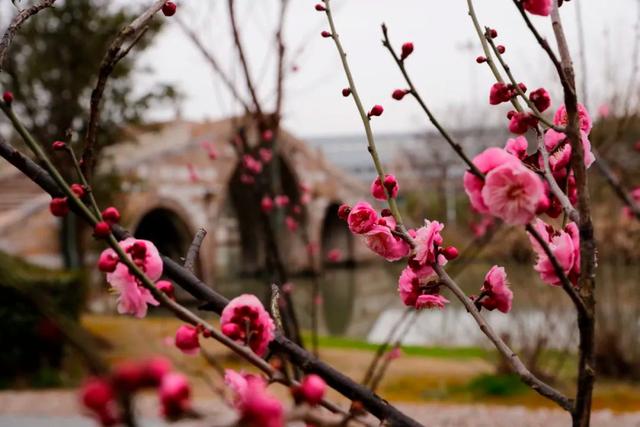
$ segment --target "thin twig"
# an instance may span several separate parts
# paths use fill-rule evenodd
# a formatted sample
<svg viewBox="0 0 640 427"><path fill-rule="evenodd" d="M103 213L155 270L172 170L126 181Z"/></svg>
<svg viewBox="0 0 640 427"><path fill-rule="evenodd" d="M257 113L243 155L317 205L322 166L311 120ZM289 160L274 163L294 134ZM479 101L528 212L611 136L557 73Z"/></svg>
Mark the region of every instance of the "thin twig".
<svg viewBox="0 0 640 427"><path fill-rule="evenodd" d="M525 384L529 385L532 389L556 403L562 408L570 412L573 406L571 400L559 391L542 381L529 371L516 354L499 336L486 321L476 308L472 301L465 295L456 282L451 279L441 266L436 263L432 265L444 285L452 291L456 297L460 300L479 326L480 330L485 334L494 345L499 352L507 361L513 370L521 379Z"/></svg>
<svg viewBox="0 0 640 427"><path fill-rule="evenodd" d="M370 154L381 183L384 182L385 176L384 168L378 154L372 129L370 124L370 120L361 100L347 60L347 56L339 39L339 35L336 30L331 9L330 0L324 0L325 6L325 13L327 17L331 32L331 37L333 40L340 57L343 68L348 81L350 90L360 116L364 127L368 145L368 150ZM408 234L396 202L390 195L384 184L383 186L389 207L397 225L398 230L409 245L413 245L413 240Z"/></svg>
<svg viewBox="0 0 640 427"><path fill-rule="evenodd" d="M4 70L4 64L11 44L20 27L30 18L42 10L52 6L56 0L41 0L35 4L22 10L15 16L5 32L0 42L0 73Z"/></svg>
<svg viewBox="0 0 640 427"><path fill-rule="evenodd" d="M151 6L129 24L122 28L118 33L102 59L98 74L97 83L91 94L90 107L90 114L84 141L84 150L82 156L82 160L83 172L88 182L91 182L91 176L95 163L94 154L101 111L101 103L108 79L118 63L138 40L141 32L145 32L148 23L164 4L166 0L156 0ZM123 44L130 39L132 40L131 44L123 49Z"/></svg>
<svg viewBox="0 0 640 427"><path fill-rule="evenodd" d="M200 250L203 241L207 234L207 232L204 228L200 228L196 233L188 250L185 259L183 266L195 274L196 273L195 268L196 263L199 258Z"/></svg>
<svg viewBox="0 0 640 427"><path fill-rule="evenodd" d="M254 105L255 112L258 117L262 117L262 112L259 99L256 90L254 86L247 59L246 58L243 46L241 41L238 27L235 12L235 0L228 0L229 17L234 40L236 46L243 71L246 83Z"/></svg>
<svg viewBox="0 0 640 427"><path fill-rule="evenodd" d="M410 93L417 101L427 116L430 122L435 126L438 131L449 144L453 150L457 153L468 166L471 173L481 178L483 175L477 167L466 154L460 144L456 142L446 130L439 122L430 110L421 96L415 87L406 69L404 61L401 60L392 46L388 35L388 31L386 25L382 23L383 44L388 50L396 63L410 89Z"/></svg>
<svg viewBox="0 0 640 427"><path fill-rule="evenodd" d="M178 25L191 40L195 46L200 52L204 58L209 64L225 85L235 100L241 104L246 113L250 113L250 107L244 99L230 77L221 68L216 58L210 50L206 48L196 33L181 19L177 18Z"/></svg>

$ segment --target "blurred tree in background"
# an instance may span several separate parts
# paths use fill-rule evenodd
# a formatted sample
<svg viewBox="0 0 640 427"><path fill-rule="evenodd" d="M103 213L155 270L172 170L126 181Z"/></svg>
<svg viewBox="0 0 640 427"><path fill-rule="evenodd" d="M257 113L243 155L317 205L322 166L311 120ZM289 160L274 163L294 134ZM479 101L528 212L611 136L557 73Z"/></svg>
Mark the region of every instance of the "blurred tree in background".
<svg viewBox="0 0 640 427"><path fill-rule="evenodd" d="M47 13L29 20L22 28L14 40L6 65L6 72L0 76L0 83L4 89L13 91L15 98L14 107L27 127L48 150L52 141L63 139L66 132L72 129L75 141L82 139L88 122L91 91L95 85L102 58L111 42L121 28L133 20L140 11L135 7L114 7L113 2L105 0L61 0ZM160 85L141 93L138 82L150 69L140 67L135 58L140 58L140 52L148 48L164 23L163 19L154 19L150 27L134 48L136 55L129 55L119 62L112 74L104 94L96 157L99 158L99 150L118 141L123 130L142 121L145 113L153 104L175 100L177 96L173 86ZM81 266L78 234L73 216L67 216L62 228L63 254L67 268ZM114 188L107 191L95 188L97 195L113 193ZM70 172L74 169L70 165L62 165L61 170ZM52 156L58 162L69 161L63 156ZM116 182L112 179L99 179L95 182Z"/></svg>

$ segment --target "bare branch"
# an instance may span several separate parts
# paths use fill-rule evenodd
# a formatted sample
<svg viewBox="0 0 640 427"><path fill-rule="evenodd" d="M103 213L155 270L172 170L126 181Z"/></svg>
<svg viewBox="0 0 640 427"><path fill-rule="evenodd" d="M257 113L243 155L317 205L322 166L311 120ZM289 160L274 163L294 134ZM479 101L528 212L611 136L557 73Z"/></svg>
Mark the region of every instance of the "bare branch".
<svg viewBox="0 0 640 427"><path fill-rule="evenodd" d="M280 118L282 107L284 91L285 65L285 47L283 35L284 24L288 5L289 5L289 0L281 0L279 20L276 36L276 41L278 53L277 83L276 94L276 101L275 114L278 120Z"/></svg>
<svg viewBox="0 0 640 427"><path fill-rule="evenodd" d="M187 252L184 263L184 267L195 274L195 264L199 257L200 249L203 241L207 234L207 232L204 228L200 228L195 235L191 244Z"/></svg>
<svg viewBox="0 0 640 427"><path fill-rule="evenodd" d="M83 172L87 180L91 183L91 174L95 163L94 154L98 128L100 120L102 98L108 79L118 63L126 55L139 39L142 33L146 32L147 24L157 12L161 9L166 0L156 0L153 4L134 20L129 24L121 29L111 44L103 58L99 69L97 83L91 94L90 107L90 115L84 142L84 150L82 157ZM122 48L126 41L131 39L129 46Z"/></svg>
<svg viewBox="0 0 640 427"><path fill-rule="evenodd" d="M558 404L559 406L567 411L571 411L573 407L572 401L559 391L544 382L531 373L518 357L490 326L476 308L472 302L459 287L456 282L451 279L441 266L436 263L433 266L444 285L451 290L454 294L463 304L467 310L472 316L481 330L489 339L494 345L499 352L507 361L513 370L521 379L525 383L537 392Z"/></svg>
<svg viewBox="0 0 640 427"><path fill-rule="evenodd" d="M420 424L380 398L372 392L325 363L316 359L311 354L282 335L278 333L271 345L274 350L287 354L291 361L308 373L315 373L323 378L328 385L348 398L361 402L366 409L379 419L386 420L393 425L399 426L420 427ZM162 256L164 266L163 271L176 283L198 300L208 303L206 308L220 314L224 307L228 304L228 300L199 279L190 271L166 256ZM59 196L63 194L61 187L54 181L51 175L34 162L15 149L0 136L0 156L7 160L45 191L54 196ZM273 368L245 347L236 347L234 350L243 357L246 351L251 352L249 361L265 372L271 372ZM89 222L91 216L90 212L82 210L73 203L71 209ZM321 404L328 409L346 415L348 413L336 405L326 401ZM129 237L130 233L115 225L113 230L118 239ZM195 319L189 316L190 321Z"/></svg>
<svg viewBox="0 0 640 427"><path fill-rule="evenodd" d="M52 6L56 0L42 0L37 3L29 7L22 10L15 16L5 32L0 42L0 72L2 72L4 64L9 48L19 28L30 18L42 10Z"/></svg>
<svg viewBox="0 0 640 427"><path fill-rule="evenodd" d="M592 152L596 158L595 165L618 197L631 211L636 218L640 221L640 207L624 188L620 180L600 153L599 154L593 146L592 148Z"/></svg>
<svg viewBox="0 0 640 427"><path fill-rule="evenodd" d="M390 41L386 25L382 23L383 44L389 51L404 77L409 87L411 95L415 98L427 116L429 120L453 149L469 167L470 171L479 178L483 178L483 174L469 158L464 151L461 145L453 140L453 139L443 126L439 122L432 113L415 87L406 69L404 62L399 58Z"/></svg>
<svg viewBox="0 0 640 427"><path fill-rule="evenodd" d="M179 18L177 18L178 25L190 39L216 73L220 78L231 94L242 106L246 113L250 113L250 107L244 99L230 77L223 71L213 53L205 47L203 43L195 32Z"/></svg>
<svg viewBox="0 0 640 427"><path fill-rule="evenodd" d="M236 46L248 89L254 105L255 112L258 117L262 117L262 111L255 87L249 69L248 61L247 61L242 43L240 37L235 12L235 0L228 0L229 16L233 34L234 41Z"/></svg>

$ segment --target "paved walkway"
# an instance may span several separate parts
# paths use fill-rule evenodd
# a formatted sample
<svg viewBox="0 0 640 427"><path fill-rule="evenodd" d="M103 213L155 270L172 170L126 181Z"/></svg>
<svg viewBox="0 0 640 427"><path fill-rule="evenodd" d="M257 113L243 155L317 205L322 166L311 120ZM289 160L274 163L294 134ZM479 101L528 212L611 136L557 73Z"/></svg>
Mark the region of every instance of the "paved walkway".
<svg viewBox="0 0 640 427"><path fill-rule="evenodd" d="M402 404L398 406L427 427L570 427L570 418L565 412L553 409L539 409L535 410L514 406L464 405L430 404ZM0 427L95 427L95 423L89 418L82 416L74 391L23 391L19 392L0 392ZM640 412L619 414L615 414L610 411L597 411L593 414L592 427L640 427ZM169 426L157 417L157 398L152 392L136 398L136 409L144 416L139 424L143 427L162 427ZM210 414L220 413L225 410L218 401L195 401L196 408ZM194 422L184 422L170 425L182 427L193 426Z"/></svg>

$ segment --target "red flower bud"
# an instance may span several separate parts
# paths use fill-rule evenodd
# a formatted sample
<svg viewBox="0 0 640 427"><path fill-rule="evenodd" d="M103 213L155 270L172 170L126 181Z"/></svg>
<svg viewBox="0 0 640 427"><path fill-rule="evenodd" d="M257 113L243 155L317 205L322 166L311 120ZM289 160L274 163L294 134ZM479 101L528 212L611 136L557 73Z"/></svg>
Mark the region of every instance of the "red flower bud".
<svg viewBox="0 0 640 427"><path fill-rule="evenodd" d="M413 51L414 50L414 46L412 42L407 42L402 45L401 50L401 60L403 60L407 58Z"/></svg>
<svg viewBox="0 0 640 427"><path fill-rule="evenodd" d="M496 30L494 29L490 29L489 31L489 35L492 39L497 38L498 34Z"/></svg>
<svg viewBox="0 0 640 427"><path fill-rule="evenodd" d="M381 116L384 110L382 106L380 105L374 105L368 114L369 117L374 116Z"/></svg>
<svg viewBox="0 0 640 427"><path fill-rule="evenodd" d="M380 214L382 218L383 217L392 217L393 215L390 209L389 208L385 208L383 209L382 209Z"/></svg>
<svg viewBox="0 0 640 427"><path fill-rule="evenodd" d="M98 267L100 271L106 273L110 273L114 272L119 262L119 258L114 251L104 250L100 256L98 262Z"/></svg>
<svg viewBox="0 0 640 427"><path fill-rule="evenodd" d="M86 193L84 188L83 185L76 183L75 183L70 186L71 191L79 198L83 198Z"/></svg>
<svg viewBox="0 0 640 427"><path fill-rule="evenodd" d="M459 256L459 252L457 248L453 246L452 246L445 248L442 252L442 253L447 260L451 260L455 259Z"/></svg>
<svg viewBox="0 0 640 427"><path fill-rule="evenodd" d="M166 1L162 7L162 11L165 16L169 17L174 15L176 11L177 7L175 3L171 1Z"/></svg>
<svg viewBox="0 0 640 427"><path fill-rule="evenodd" d="M119 363L114 369L112 376L113 383L117 389L130 393L135 391L143 386L144 378L144 368L141 364L131 361L124 361Z"/></svg>
<svg viewBox="0 0 640 427"><path fill-rule="evenodd" d="M395 100L402 100L404 96L410 92L409 90L401 89L397 89L393 91L392 96Z"/></svg>
<svg viewBox="0 0 640 427"><path fill-rule="evenodd" d="M95 225L94 230L94 236L97 238L105 238L109 236L111 231L111 227L108 223L104 221L100 221Z"/></svg>
<svg viewBox="0 0 640 427"><path fill-rule="evenodd" d="M483 56L479 56L476 58L476 62L479 64L481 64L487 61L487 58Z"/></svg>
<svg viewBox="0 0 640 427"><path fill-rule="evenodd" d="M10 91L5 91L3 94L3 100L6 104L10 104L13 102L14 98L14 96L12 92Z"/></svg>
<svg viewBox="0 0 640 427"><path fill-rule="evenodd" d="M325 381L319 376L315 374L310 374L303 379L300 385L292 390L293 397L297 401L303 401L312 406L318 405L322 400L327 388Z"/></svg>
<svg viewBox="0 0 640 427"><path fill-rule="evenodd" d="M521 82L519 83L518 84L518 88L524 93L528 92L527 91L527 88L525 84Z"/></svg>
<svg viewBox="0 0 640 427"><path fill-rule="evenodd" d="M326 11L326 10L325 6L319 3L315 5L315 10L318 11Z"/></svg>
<svg viewBox="0 0 640 427"><path fill-rule="evenodd" d="M511 99L512 93L511 89L503 83L498 82L498 83L493 84L490 90L490 94L489 99L491 105L497 105L503 102L507 102Z"/></svg>
<svg viewBox="0 0 640 427"><path fill-rule="evenodd" d="M498 53L502 54L505 53L506 49L504 45L498 45L496 49L497 49Z"/></svg>
<svg viewBox="0 0 640 427"><path fill-rule="evenodd" d="M273 139L274 135L272 130L269 129L265 129L261 134L261 139L265 142L271 142Z"/></svg>
<svg viewBox="0 0 640 427"><path fill-rule="evenodd" d="M351 93L351 89L349 88L346 88L342 89L342 94L344 97L348 97Z"/></svg>
<svg viewBox="0 0 640 427"><path fill-rule="evenodd" d="M66 197L58 197L52 199L49 206L50 211L54 216L58 217L62 217L66 216L69 212L69 208L68 201Z"/></svg>
<svg viewBox="0 0 640 427"><path fill-rule="evenodd" d="M341 219L346 221L349 214L351 210L351 208L350 206L346 204L342 204L338 209L338 217Z"/></svg>
<svg viewBox="0 0 640 427"><path fill-rule="evenodd" d="M62 150L66 148L66 143L63 141L54 141L52 144L52 149L56 151L58 151Z"/></svg>
<svg viewBox="0 0 640 427"><path fill-rule="evenodd" d="M549 108L551 104L551 99L549 94L543 87L531 92L529 96L530 101L534 104L538 111L542 112Z"/></svg>
<svg viewBox="0 0 640 427"><path fill-rule="evenodd" d="M101 214L104 221L105 221L111 224L119 222L121 216L117 208L113 207L109 207L105 209L104 209Z"/></svg>
<svg viewBox="0 0 640 427"><path fill-rule="evenodd" d="M175 299L175 289L173 285L170 281L165 280L161 280L155 283L156 288L165 294L171 299Z"/></svg>
<svg viewBox="0 0 640 427"><path fill-rule="evenodd" d="M321 32L321 36L324 38L328 38L332 36L332 35L328 30L327 32L326 30Z"/></svg>

